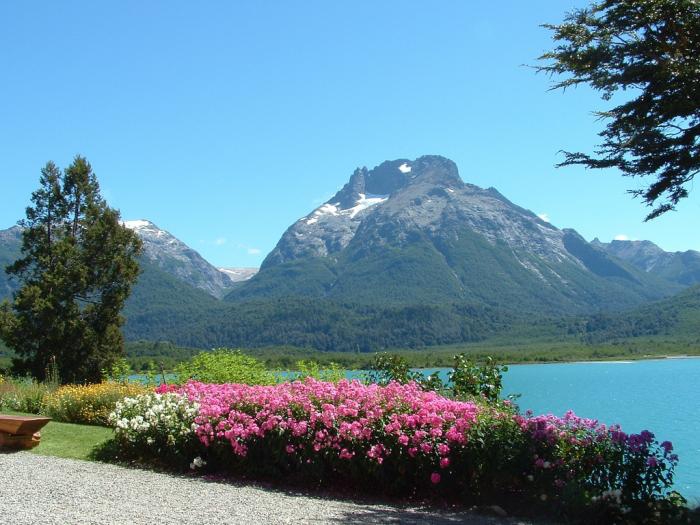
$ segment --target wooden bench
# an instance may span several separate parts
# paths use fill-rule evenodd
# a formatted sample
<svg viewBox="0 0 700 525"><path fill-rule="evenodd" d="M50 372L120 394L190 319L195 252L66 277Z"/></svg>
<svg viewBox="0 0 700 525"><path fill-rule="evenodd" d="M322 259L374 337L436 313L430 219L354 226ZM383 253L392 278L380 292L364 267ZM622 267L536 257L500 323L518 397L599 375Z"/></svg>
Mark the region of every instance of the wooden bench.
<svg viewBox="0 0 700 525"><path fill-rule="evenodd" d="M39 445L41 436L40 429L50 422L51 418L40 416L26 416L4 415L0 415L0 448L29 449Z"/></svg>

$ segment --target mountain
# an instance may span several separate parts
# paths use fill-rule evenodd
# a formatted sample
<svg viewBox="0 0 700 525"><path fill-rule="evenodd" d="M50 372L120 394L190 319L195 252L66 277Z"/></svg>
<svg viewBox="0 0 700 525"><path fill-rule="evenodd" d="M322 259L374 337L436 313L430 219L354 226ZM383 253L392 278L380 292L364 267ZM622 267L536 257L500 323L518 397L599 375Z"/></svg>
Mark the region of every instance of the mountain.
<svg viewBox="0 0 700 525"><path fill-rule="evenodd" d="M143 257L167 273L196 288L203 290L213 296L219 298L223 297L232 287L234 281L225 273L220 271L204 259L200 254L166 231L159 228L151 222L146 220L124 221L126 227L136 232L143 242Z"/></svg>
<svg viewBox="0 0 700 525"><path fill-rule="evenodd" d="M247 280L253 277L259 270L259 268L251 267L229 268L222 267L217 269L225 274L235 283L242 282Z"/></svg>
<svg viewBox="0 0 700 525"><path fill-rule="evenodd" d="M205 326L205 320L214 317L214 313L221 308L222 302L210 294L209 290L216 289L210 285L222 282L221 277L228 278L206 262L198 254L170 235L147 221L129 221L128 226L135 229L144 242L144 252L139 261L141 272L123 311L127 321L124 327L124 332L128 340L137 340L158 330L160 334L173 333L179 342L190 339L199 341L208 347L208 340L198 335L198 326ZM16 226L5 230L0 230L0 300L9 297L18 286L4 271L4 267L20 257L22 229ZM178 330L180 326L187 326L185 336ZM200 268L204 270L200 276L195 273ZM195 287L194 283L205 284L200 288ZM235 284L230 281L229 288Z"/></svg>
<svg viewBox="0 0 700 525"><path fill-rule="evenodd" d="M125 336L129 340L145 339L157 329L163 335L150 340L172 340L163 334L173 333L180 342L185 340L178 331L180 326L187 326L187 331L192 335L197 333L198 328L220 308L222 302L203 290L196 288L174 275L169 273L147 258L143 258L140 262L141 273L139 279L125 305L124 315L127 320L124 329Z"/></svg>
<svg viewBox="0 0 700 525"><path fill-rule="evenodd" d="M686 289L674 296L638 307L629 311L622 312L594 314L585 320L585 328L583 332L583 340L590 343L606 342L637 337L660 336L669 336L672 340L689 342L695 347L700 341L699 335L700 331L700 284Z"/></svg>
<svg viewBox="0 0 700 525"><path fill-rule="evenodd" d="M10 276L5 273L4 268L19 258L21 245L21 235L22 229L18 226L14 226L6 230L0 230L0 300L10 295L16 287L16 283L11 280Z"/></svg>
<svg viewBox="0 0 700 525"><path fill-rule="evenodd" d="M666 252L654 243L647 241L614 240L609 243L603 243L596 238L590 243L612 255L633 265L640 270L672 282L687 286L700 283L700 252L693 250L681 252Z"/></svg>
<svg viewBox="0 0 700 525"><path fill-rule="evenodd" d="M156 283L148 276L156 268L191 287L201 290L214 297L220 298L236 286L236 282L244 280L255 273L255 268L236 268L220 270L209 263L197 252L165 230L161 229L151 222L146 220L124 221L125 226L135 231L143 242L142 273L136 288L143 287L145 282ZM21 236L21 227L15 226L6 230L0 230L0 268L4 268L20 256ZM0 298L10 295L15 286L3 270L0 274Z"/></svg>
<svg viewBox="0 0 700 525"><path fill-rule="evenodd" d="M455 163L440 156L424 156L412 161L405 159L385 162L371 170L358 168L337 195L290 226L265 260L258 274L225 297L232 302L291 297L311 297L355 304L391 305L456 303L552 314L573 313L626 308L657 299L679 290L681 286L650 275L592 245L571 229L561 230L511 202L493 188L484 189L462 181Z"/></svg>
<svg viewBox="0 0 700 525"><path fill-rule="evenodd" d="M289 227L256 275L255 269L213 267L191 248L147 220L126 222L144 241L145 252L140 261L142 272L124 310L126 340L167 340L179 345L198 348L285 345L327 350L360 352L481 341L495 337L511 342L530 332L595 341L615 339L627 335L652 335L694 330L694 313L700 311L692 289L673 298L652 302L684 288L682 279L672 282L595 242L589 243L573 230L559 229L512 202L492 188L485 189L463 182L453 162L439 156L385 162L373 169L360 168L334 197ZM19 256L21 229L0 230L0 264L7 264ZM13 285L0 271L0 298L9 294Z"/></svg>

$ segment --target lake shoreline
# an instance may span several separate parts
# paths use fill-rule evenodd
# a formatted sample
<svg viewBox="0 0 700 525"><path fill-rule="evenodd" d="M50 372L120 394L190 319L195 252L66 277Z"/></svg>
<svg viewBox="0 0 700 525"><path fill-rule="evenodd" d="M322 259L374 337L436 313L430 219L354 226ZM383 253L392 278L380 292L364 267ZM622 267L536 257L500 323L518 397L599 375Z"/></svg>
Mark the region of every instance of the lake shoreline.
<svg viewBox="0 0 700 525"><path fill-rule="evenodd" d="M554 364L593 364L597 363L606 364L629 364L640 361L654 361L675 360L700 359L700 350L698 354L672 355L648 355L636 357L628 357L624 359L620 357L612 357L608 359L595 359L587 360L583 359L569 360L543 361L529 362L517 361L506 361L502 363L508 366L537 365Z"/></svg>

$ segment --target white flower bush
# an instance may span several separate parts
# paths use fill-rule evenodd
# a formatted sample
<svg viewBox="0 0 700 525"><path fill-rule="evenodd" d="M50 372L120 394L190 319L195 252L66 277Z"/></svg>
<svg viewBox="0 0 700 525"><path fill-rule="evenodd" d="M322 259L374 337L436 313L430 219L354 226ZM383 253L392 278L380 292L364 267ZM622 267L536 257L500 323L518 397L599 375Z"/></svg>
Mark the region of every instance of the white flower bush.
<svg viewBox="0 0 700 525"><path fill-rule="evenodd" d="M194 420L199 410L199 405L182 395L174 393L152 393L126 399L117 403L115 409L109 416L109 422L115 430L115 436L121 451L135 457L154 456L188 456L192 448L197 446L198 440L194 433L195 424Z"/></svg>

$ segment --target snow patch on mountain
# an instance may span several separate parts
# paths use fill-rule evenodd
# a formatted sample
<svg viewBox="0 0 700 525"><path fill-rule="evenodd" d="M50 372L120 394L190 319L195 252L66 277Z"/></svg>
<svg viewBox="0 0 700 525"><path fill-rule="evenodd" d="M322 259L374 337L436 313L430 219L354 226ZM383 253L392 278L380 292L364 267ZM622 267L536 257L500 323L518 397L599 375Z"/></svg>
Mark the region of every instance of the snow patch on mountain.
<svg viewBox="0 0 700 525"><path fill-rule="evenodd" d="M387 195L379 195L359 193L353 207L342 209L339 202L333 203L327 203L316 209L311 215L300 219L307 225L312 225L318 223L320 219L329 216L335 217L342 216L349 216L352 220L359 213L368 208L386 201L390 197Z"/></svg>
<svg viewBox="0 0 700 525"><path fill-rule="evenodd" d="M245 281L253 277L259 270L259 268L250 267L234 268L228 268L222 267L217 269L226 275L234 282L238 282Z"/></svg>
<svg viewBox="0 0 700 525"><path fill-rule="evenodd" d="M136 230L152 226L152 223L146 220L132 220L130 221L124 221L123 224L126 227L133 230Z"/></svg>
<svg viewBox="0 0 700 525"><path fill-rule="evenodd" d="M343 213L348 213L352 219L360 212L374 205L384 202L388 199L388 195L372 195L360 193L359 198L356 202L355 206L349 209L343 211Z"/></svg>
<svg viewBox="0 0 700 525"><path fill-rule="evenodd" d="M337 215L339 210L338 207L339 203L334 204L326 203L320 207L312 213L311 217L306 217L301 220L306 219L306 224L310 225L316 223L321 216L326 215Z"/></svg>

